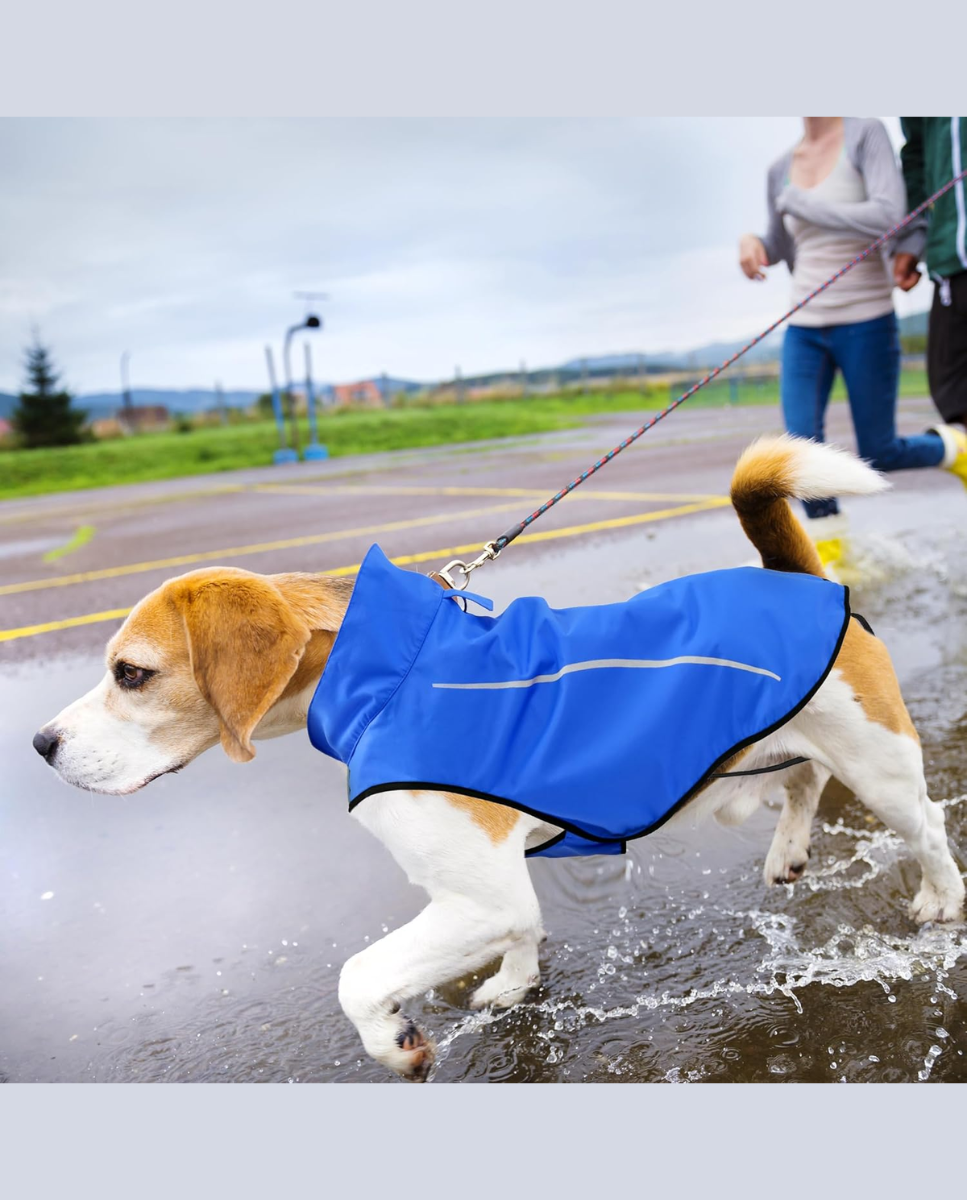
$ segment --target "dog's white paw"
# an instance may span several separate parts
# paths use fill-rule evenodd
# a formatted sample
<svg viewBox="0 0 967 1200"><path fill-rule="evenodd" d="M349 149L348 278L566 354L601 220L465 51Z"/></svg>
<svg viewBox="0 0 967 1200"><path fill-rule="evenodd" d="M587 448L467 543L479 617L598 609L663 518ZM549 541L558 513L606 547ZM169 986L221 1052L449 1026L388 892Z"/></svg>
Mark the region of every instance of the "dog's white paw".
<svg viewBox="0 0 967 1200"><path fill-rule="evenodd" d="M388 1048L379 1056L382 1062L405 1079L416 1082L426 1082L435 1058L435 1045L414 1022L404 1017L401 1021L400 1027L393 1040L395 1044Z"/></svg>
<svg viewBox="0 0 967 1200"><path fill-rule="evenodd" d="M530 992L539 985L540 979L539 975L533 975L524 980L519 978L509 979L500 971L475 990L470 999L470 1008L477 1009L492 1006L496 1008L509 1008L523 1001Z"/></svg>
<svg viewBox="0 0 967 1200"><path fill-rule="evenodd" d="M797 882L805 872L810 853L808 841L798 838L780 837L778 831L766 858L763 875L766 886Z"/></svg>
<svg viewBox="0 0 967 1200"><path fill-rule="evenodd" d="M964 895L963 886L954 894L938 892L931 884L925 882L910 905L910 915L917 924L924 924L928 922L942 922L951 923L962 922L964 918Z"/></svg>

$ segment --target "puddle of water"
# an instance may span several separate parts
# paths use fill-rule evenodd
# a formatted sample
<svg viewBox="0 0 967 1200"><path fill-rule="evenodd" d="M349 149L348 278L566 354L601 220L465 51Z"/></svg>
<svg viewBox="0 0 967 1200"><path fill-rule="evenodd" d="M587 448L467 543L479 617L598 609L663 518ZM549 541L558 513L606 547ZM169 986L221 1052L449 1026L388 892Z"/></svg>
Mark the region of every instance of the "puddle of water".
<svg viewBox="0 0 967 1200"><path fill-rule="evenodd" d="M416 913L422 902L382 849L346 816L343 772L297 737L260 744L257 762L240 768L213 753L128 800L91 796L63 787L28 748L32 730L98 678L96 659L26 663L0 680L4 777L0 861L5 926L0 946L0 1071L10 1080L374 1081L387 1075L367 1058L336 1001L338 971L348 956ZM967 930L913 927L904 912L919 874L902 844L835 788L823 800L808 873L799 885L766 890L760 874L777 812L762 810L740 829L679 829L639 841L625 859L536 862L532 869L550 936L542 948L542 985L532 1001L506 1013L467 1013L466 996L480 979L463 979L407 1006L439 1042L436 1080L765 1081L967 1081ZM945 802L953 845L967 846L967 571L957 530L929 523L916 498L893 496L876 529L859 520L854 540L868 570L853 599L894 652L908 701L922 735L931 792ZM560 603L579 577L585 601L626 589L642 560L601 547L540 557L547 593ZM697 522L689 554L715 544L731 554L726 514ZM673 562L674 530L662 530L654 561ZM512 571L492 576L513 591Z"/></svg>
<svg viewBox="0 0 967 1200"><path fill-rule="evenodd" d="M0 559L17 558L21 557L28 558L41 557L46 553L57 548L64 541L63 537L56 536L0 542Z"/></svg>

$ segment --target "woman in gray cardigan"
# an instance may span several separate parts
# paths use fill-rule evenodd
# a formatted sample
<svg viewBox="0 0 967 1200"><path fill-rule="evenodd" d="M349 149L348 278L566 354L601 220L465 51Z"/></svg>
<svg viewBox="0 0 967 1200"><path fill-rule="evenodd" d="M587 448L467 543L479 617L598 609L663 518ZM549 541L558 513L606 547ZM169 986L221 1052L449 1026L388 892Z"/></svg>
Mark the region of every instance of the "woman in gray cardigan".
<svg viewBox="0 0 967 1200"><path fill-rule="evenodd" d="M836 370L843 372L860 455L881 471L952 465L967 452L967 441L946 425L913 437L898 437L895 426L900 362L900 344L892 297L893 282L887 249L864 260L790 319L783 345L781 393L787 431L823 442L825 413ZM773 164L768 173L768 229L764 236L746 234L740 241L740 266L750 280L763 280L765 269L784 260L792 275L792 303L797 303L904 217L906 206L905 188L888 135L881 122L871 118L805 118L803 139ZM834 497L805 503L810 528L825 563L834 569L844 552L845 525Z"/></svg>

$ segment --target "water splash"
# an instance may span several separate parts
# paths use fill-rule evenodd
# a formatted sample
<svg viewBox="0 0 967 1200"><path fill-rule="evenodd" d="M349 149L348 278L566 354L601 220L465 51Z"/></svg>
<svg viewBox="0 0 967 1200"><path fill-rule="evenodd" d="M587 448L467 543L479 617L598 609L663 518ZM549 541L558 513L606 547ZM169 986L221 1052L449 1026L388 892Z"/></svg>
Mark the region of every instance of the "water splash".
<svg viewBox="0 0 967 1200"><path fill-rule="evenodd" d="M917 1077L919 1081L924 1082L929 1079L934 1065L942 1052L942 1048L938 1045L934 1044L930 1048L925 1058L923 1069L919 1071Z"/></svg>
<svg viewBox="0 0 967 1200"><path fill-rule="evenodd" d="M963 926L925 926L905 934L890 933L866 923L857 927L842 921L828 937L811 946L806 922L789 913L732 907L706 899L702 905L685 904L679 917L692 922L701 917L727 927L738 940L750 935L766 948L747 976L718 978L705 986L693 986L681 992L669 986L640 991L629 1003L594 1005L575 998L547 999L526 1006L529 1019L546 1019L547 1028L537 1034L551 1043L546 1062L559 1063L564 1056L553 1043L556 1033L574 1034L589 1024L635 1019L658 1010L685 1010L698 1003L748 997L786 996L802 1015L802 992L814 985L846 989L865 982L877 983L891 1003L896 1001L891 986L899 981L931 978L931 990L957 1001L959 994L946 983L951 970L967 955L967 933ZM888 830L855 829L841 820L822 826L834 849L840 843L847 853L830 855L799 883L812 893L865 888L907 853L901 839ZM619 923L599 951L601 958L591 991L630 967L639 980L649 976L633 953L622 952L620 937L625 936L642 946L640 923L623 903L618 910ZM519 1009L479 1012L460 1018L437 1039L438 1061L444 1063L454 1042L510 1019ZM916 1078L927 1081L943 1047L932 1045ZM674 1066L661 1076L668 1082L685 1082L701 1076ZM947 810L967 803L967 794L939 802ZM659 919L666 935L680 918L665 916ZM617 1059L607 1065L609 1073L622 1074ZM557 953L568 957L573 951L565 944ZM859 875L849 874L858 863L865 868ZM937 1030L936 1036L942 1039L946 1031Z"/></svg>

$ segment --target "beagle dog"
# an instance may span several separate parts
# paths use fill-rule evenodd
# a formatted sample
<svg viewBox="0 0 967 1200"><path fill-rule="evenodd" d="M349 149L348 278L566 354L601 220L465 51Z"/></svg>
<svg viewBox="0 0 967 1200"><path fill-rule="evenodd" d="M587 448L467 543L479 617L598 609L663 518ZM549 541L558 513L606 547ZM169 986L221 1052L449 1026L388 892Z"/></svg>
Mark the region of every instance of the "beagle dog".
<svg viewBox="0 0 967 1200"><path fill-rule="evenodd" d="M107 646L106 673L94 689L65 709L34 736L34 747L66 782L87 790L126 796L166 773L179 771L216 743L238 764L255 758L254 740L305 730L309 707L349 604L354 582L321 574L260 575L229 567L197 570L169 581L140 601ZM541 914L525 862L525 852L562 832L542 818L472 794L400 789L384 791L353 811L355 818L384 842L412 882L426 889L431 901L415 919L349 959L340 972L339 1000L371 1057L408 1079L425 1080L433 1062L433 1046L402 1008L408 999L499 959L499 968L471 997L473 1007L516 1005L538 984ZM785 724L742 749L727 766L741 765L742 777L710 777L668 824L713 815L725 825L744 821L781 777L786 799L765 863L765 884L796 882L807 867L811 825L824 785L833 774L904 840L922 868L922 883L909 908L914 922L962 920L965 886L946 839L943 809L928 798L919 739L904 704L888 652L880 641L857 622L849 620L832 667L812 697ZM782 436L756 441L739 459L732 482L732 501L742 526L769 570L823 575L821 560L787 500L876 492L887 486L880 476L843 450ZM807 759L776 776L755 773L792 758Z"/></svg>

